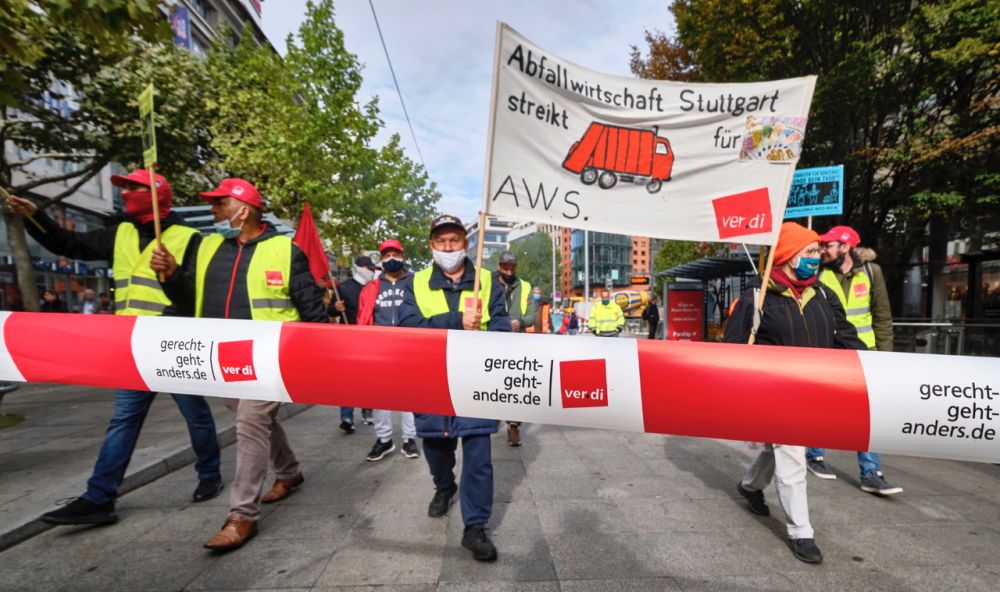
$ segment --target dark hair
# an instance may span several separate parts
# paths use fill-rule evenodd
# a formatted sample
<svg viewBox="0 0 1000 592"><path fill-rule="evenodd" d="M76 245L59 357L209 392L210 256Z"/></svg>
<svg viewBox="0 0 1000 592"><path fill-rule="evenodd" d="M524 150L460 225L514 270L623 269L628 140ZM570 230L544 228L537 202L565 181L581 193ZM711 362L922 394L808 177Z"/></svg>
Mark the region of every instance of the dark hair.
<svg viewBox="0 0 1000 592"><path fill-rule="evenodd" d="M109 296L107 292L102 292L97 295L100 297L107 297Z"/></svg>

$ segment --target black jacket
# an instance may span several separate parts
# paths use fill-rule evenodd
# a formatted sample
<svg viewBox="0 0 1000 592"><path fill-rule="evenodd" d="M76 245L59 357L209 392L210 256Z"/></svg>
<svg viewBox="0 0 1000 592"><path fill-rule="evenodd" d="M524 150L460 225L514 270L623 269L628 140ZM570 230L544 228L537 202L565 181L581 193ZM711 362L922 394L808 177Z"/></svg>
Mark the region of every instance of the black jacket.
<svg viewBox="0 0 1000 592"><path fill-rule="evenodd" d="M242 245L235 239L228 239L223 242L210 261L206 274L202 317L213 318L252 319L247 286L247 273L256 245L279 235L271 225L266 225L263 233ZM322 299L322 293L311 274L307 257L299 247L292 244L291 276L289 280L289 294L303 322L328 322ZM195 304L195 281L194 264L187 270L173 274L163 285L165 292L181 311L188 312L193 316Z"/></svg>
<svg viewBox="0 0 1000 592"><path fill-rule="evenodd" d="M359 300L363 285L352 277L337 285L337 292L341 299L344 303L345 309L344 313L347 319L347 323L352 325L357 324L357 319ZM334 308L335 299L331 303L328 309L328 316L335 318L340 318L340 313Z"/></svg>
<svg viewBox="0 0 1000 592"><path fill-rule="evenodd" d="M769 281L767 297L764 302L762 321L757 333L756 343L764 345L850 349L868 349L858 338L854 326L847 320L846 315L836 296L827 288L818 282L803 292L803 304L801 308L788 287ZM747 343L751 330L754 313L754 285L744 290L727 323L723 341L730 343Z"/></svg>
<svg viewBox="0 0 1000 592"><path fill-rule="evenodd" d="M118 227L122 223L132 223L138 231L140 252L155 239L154 222L140 223L128 217L118 216L104 228L85 232L75 232L63 228L39 209L33 216L45 230L44 234L32 224L24 224L25 228L32 237L50 252L73 259L88 260L107 260L113 268L114 263L115 239ZM183 256L182 271L194 275L195 255L201 240L201 235L193 235ZM174 225L185 225L183 220L176 212L171 212L161 219L161 232ZM164 316L192 316L179 310L175 304L164 310ZM168 291L167 297L173 299Z"/></svg>

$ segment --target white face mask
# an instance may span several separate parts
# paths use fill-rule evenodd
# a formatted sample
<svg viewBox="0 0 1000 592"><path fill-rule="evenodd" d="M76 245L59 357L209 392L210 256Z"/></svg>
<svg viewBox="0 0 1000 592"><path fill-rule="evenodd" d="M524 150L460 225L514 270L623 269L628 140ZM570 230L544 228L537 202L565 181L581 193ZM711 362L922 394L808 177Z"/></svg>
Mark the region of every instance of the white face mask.
<svg viewBox="0 0 1000 592"><path fill-rule="evenodd" d="M433 261L445 272L450 273L456 271L464 262L466 255L465 251L461 250L450 252L445 252L436 250L432 250Z"/></svg>
<svg viewBox="0 0 1000 592"><path fill-rule="evenodd" d="M354 278L359 284L364 285L368 283L374 279L375 272L374 271L364 267L359 267L355 265L352 265L352 274Z"/></svg>

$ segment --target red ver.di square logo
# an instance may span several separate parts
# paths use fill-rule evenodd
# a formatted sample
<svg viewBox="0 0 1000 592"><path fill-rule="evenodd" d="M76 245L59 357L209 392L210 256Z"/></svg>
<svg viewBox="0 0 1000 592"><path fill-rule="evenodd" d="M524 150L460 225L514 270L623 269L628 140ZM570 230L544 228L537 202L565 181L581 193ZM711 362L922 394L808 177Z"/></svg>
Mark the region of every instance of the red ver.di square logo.
<svg viewBox="0 0 1000 592"><path fill-rule="evenodd" d="M218 349L219 364L223 380L227 382L244 381L253 381L257 379L255 372L253 360L253 340L240 340L240 341L218 342Z"/></svg>
<svg viewBox="0 0 1000 592"><path fill-rule="evenodd" d="M600 407L607 407L609 403L605 359L594 360L580 360L560 362L560 382L563 408Z"/></svg>

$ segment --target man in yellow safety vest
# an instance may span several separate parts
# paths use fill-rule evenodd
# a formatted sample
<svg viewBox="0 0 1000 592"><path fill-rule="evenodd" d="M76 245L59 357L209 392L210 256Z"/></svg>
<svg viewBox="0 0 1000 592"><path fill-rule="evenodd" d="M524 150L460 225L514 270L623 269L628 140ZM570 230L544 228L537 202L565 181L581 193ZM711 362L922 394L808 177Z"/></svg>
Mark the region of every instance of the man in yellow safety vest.
<svg viewBox="0 0 1000 592"><path fill-rule="evenodd" d="M13 215L33 217L41 226L26 223L25 227L34 239L51 252L75 259L109 261L113 271L115 314L137 316L191 316L177 308L164 292L149 265L155 242L152 196L149 171L135 170L127 174L111 176L111 184L121 188L126 217L106 227L82 232L71 231L60 226L29 200L11 196L7 205ZM110 524L119 520L115 510L117 492L123 480L143 424L156 393L129 389L116 389L113 414L85 493L64 506L42 515L42 522L55 525ZM207 402L201 396L174 394L173 398L185 419L197 461L195 467L200 481L192 500L199 502L216 497L223 488L220 471L220 453L213 416ZM165 177L155 174L162 244L180 256L178 265L191 269L200 237L195 229L186 225L181 217L172 210L172 191Z"/></svg>
<svg viewBox="0 0 1000 592"><path fill-rule="evenodd" d="M624 328L624 315L622 310L619 305L610 298L610 292L605 289L600 292L601 302L593 306L590 311L589 318L589 327L598 337L617 337Z"/></svg>
<svg viewBox="0 0 1000 592"><path fill-rule="evenodd" d="M179 272L170 252L156 250L151 261L152 268L165 275L164 288L179 303L192 306L196 317L278 321L328 322L321 292L311 274L306 255L293 241L262 220L264 205L257 188L241 178L224 179L214 191L201 193L202 200L210 201L215 233L204 238L198 251L194 275ZM206 548L222 551L240 547L256 534L261 503L273 503L284 499L304 482L299 464L277 419L280 402L243 399L226 399L226 406L235 412L237 437L236 472L230 489L230 512L221 530L204 544ZM277 478L272 488L262 496L269 460Z"/></svg>
<svg viewBox="0 0 1000 592"><path fill-rule="evenodd" d="M839 300L846 312L848 320L855 326L860 340L871 350L893 351L893 334L892 317L886 283L881 268L873 261L875 252L859 247L861 236L850 226L835 226L821 236L823 268L820 272L819 279ZM902 488L890 485L885 479L881 468L880 457L876 452L859 452L857 453L860 471L860 487L863 491L881 496L888 496L903 492ZM825 462L823 449L809 448L807 452L807 465L810 472L823 479L836 479L836 475Z"/></svg>

